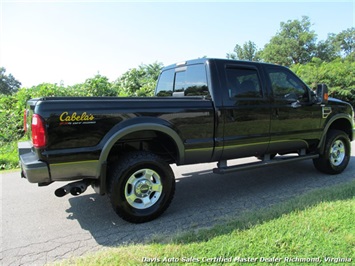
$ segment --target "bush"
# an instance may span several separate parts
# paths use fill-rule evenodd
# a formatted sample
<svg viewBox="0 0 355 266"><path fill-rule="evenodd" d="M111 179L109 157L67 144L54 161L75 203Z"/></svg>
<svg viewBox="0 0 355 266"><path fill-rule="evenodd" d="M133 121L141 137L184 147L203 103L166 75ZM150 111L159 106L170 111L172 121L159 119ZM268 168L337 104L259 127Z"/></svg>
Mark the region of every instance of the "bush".
<svg viewBox="0 0 355 266"><path fill-rule="evenodd" d="M10 143L2 143L0 147L0 170L7 170L19 167L19 158L17 150L17 142L12 142Z"/></svg>
<svg viewBox="0 0 355 266"><path fill-rule="evenodd" d="M22 137L24 132L23 127L23 113L24 108L22 108L21 104L16 96L17 95L10 95L8 96L2 95L0 102L0 141L0 145L4 145L2 144L16 140Z"/></svg>
<svg viewBox="0 0 355 266"><path fill-rule="evenodd" d="M311 62L305 65L297 64L290 68L304 81L311 87L314 88L319 83L324 83L328 85L331 96L348 102L355 106L355 61L350 58L344 59L339 58L334 60L331 62L325 62L317 58L313 58Z"/></svg>

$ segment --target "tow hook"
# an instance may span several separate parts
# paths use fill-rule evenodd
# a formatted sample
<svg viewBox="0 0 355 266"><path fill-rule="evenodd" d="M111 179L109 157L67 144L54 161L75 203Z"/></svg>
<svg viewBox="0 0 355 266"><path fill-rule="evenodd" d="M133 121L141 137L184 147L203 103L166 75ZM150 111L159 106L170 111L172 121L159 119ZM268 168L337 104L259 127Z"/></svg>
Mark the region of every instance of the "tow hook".
<svg viewBox="0 0 355 266"><path fill-rule="evenodd" d="M55 191L55 195L58 197L62 197L70 193L74 196L80 195L81 194L86 191L87 187L94 181L89 179L85 179L83 180L71 183L68 184L60 188L59 188Z"/></svg>

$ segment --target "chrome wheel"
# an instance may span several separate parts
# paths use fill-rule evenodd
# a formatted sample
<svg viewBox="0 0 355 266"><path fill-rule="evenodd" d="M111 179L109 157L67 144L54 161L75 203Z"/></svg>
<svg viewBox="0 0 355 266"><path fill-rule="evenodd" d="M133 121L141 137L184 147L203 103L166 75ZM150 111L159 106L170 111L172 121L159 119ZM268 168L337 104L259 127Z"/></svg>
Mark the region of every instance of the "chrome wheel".
<svg viewBox="0 0 355 266"><path fill-rule="evenodd" d="M127 221L135 223L139 223L148 222L160 216L169 206L173 198L175 190L175 180L173 171L166 161L153 153L146 151L136 151L132 152L128 152L110 165L109 174L108 194L114 211L122 218Z"/></svg>
<svg viewBox="0 0 355 266"><path fill-rule="evenodd" d="M124 194L127 201L131 206L137 209L145 209L150 207L154 205L158 201L162 194L163 186L159 174L153 170L149 169L140 169L131 175L128 179L125 186Z"/></svg>
<svg viewBox="0 0 355 266"><path fill-rule="evenodd" d="M324 173L331 174L339 174L344 171L348 164L350 160L351 154L351 145L349 137L344 131L332 129L327 133L327 137L325 141L324 153L321 153L319 157L313 160L315 166L317 170Z"/></svg>
<svg viewBox="0 0 355 266"><path fill-rule="evenodd" d="M339 166L343 161L346 155L345 146L344 142L341 140L336 140L332 145L330 151L330 158L331 164L335 166Z"/></svg>

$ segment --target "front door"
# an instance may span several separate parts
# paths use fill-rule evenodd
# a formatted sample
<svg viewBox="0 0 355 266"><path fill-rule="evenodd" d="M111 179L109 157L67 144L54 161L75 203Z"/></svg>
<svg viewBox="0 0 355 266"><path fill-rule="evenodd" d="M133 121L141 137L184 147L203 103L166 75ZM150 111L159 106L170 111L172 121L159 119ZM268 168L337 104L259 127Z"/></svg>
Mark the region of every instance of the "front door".
<svg viewBox="0 0 355 266"><path fill-rule="evenodd" d="M268 153L279 153L298 152L302 149L307 149L313 146L317 145L320 135L322 131L320 127L321 117L321 106L316 104L312 103L311 94L307 86L292 72L286 68L278 66L271 66L265 66L267 76L273 95L270 132L271 138Z"/></svg>

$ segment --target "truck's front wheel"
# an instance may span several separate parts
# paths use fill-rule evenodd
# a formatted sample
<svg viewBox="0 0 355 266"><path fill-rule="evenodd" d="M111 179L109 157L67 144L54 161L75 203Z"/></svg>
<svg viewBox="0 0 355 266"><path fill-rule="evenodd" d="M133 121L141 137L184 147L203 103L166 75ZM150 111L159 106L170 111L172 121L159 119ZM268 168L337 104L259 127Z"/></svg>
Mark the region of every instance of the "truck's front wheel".
<svg viewBox="0 0 355 266"><path fill-rule="evenodd" d="M342 172L347 166L349 162L350 158L351 150L351 146L349 138L345 132L338 130L329 130L326 140L324 153L318 158L313 160L314 165L316 169L324 173L331 174L338 174Z"/></svg>
<svg viewBox="0 0 355 266"><path fill-rule="evenodd" d="M156 218L164 212L170 204L174 195L175 189L175 184L174 175L169 165L158 156L153 153L142 151L127 154L110 167L109 180L109 186L108 190L111 203L116 213L122 218L127 221L135 223L141 223L150 221Z"/></svg>

